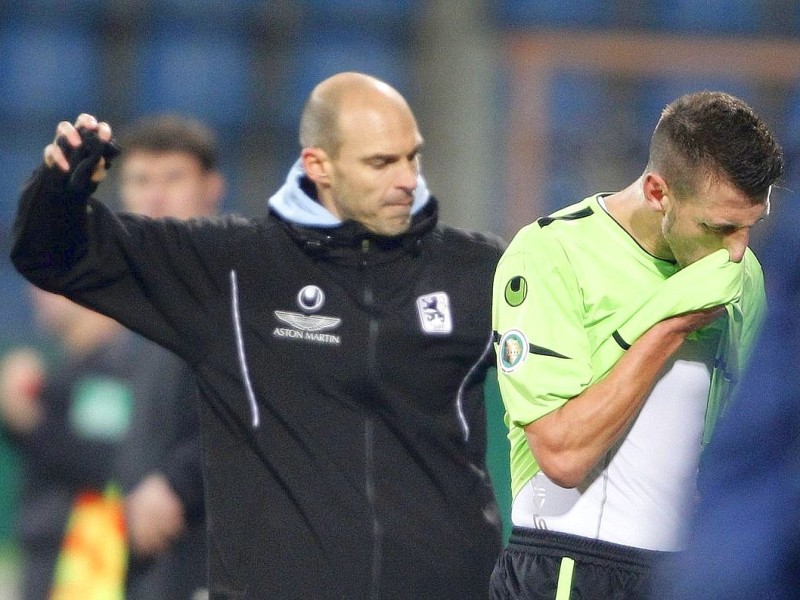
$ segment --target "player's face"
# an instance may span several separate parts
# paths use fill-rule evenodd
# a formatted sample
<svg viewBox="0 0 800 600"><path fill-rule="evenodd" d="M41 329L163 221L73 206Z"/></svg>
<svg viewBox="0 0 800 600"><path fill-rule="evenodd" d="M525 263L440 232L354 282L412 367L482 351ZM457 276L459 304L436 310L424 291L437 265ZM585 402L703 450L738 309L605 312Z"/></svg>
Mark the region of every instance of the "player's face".
<svg viewBox="0 0 800 600"><path fill-rule="evenodd" d="M340 116L340 146L337 156L330 158L331 173L328 208L342 220L356 220L372 231L381 235L394 236L405 232L410 226L413 194L417 184L422 139L413 116L408 108L396 103L385 103L363 110L343 110Z"/></svg>
<svg viewBox="0 0 800 600"><path fill-rule="evenodd" d="M136 150L125 156L122 164L120 188L121 200L125 210L155 218L168 216L183 219L211 214L215 211L218 195L217 174L205 171L199 161L191 155L183 152L149 152Z"/></svg>
<svg viewBox="0 0 800 600"><path fill-rule="evenodd" d="M728 249L732 261L741 262L748 244L751 228L767 215L769 208L769 200L755 204L744 194L727 182L717 181L708 184L691 198L677 200L673 198L665 199L662 223L662 233L667 247L678 264L684 267L722 248Z"/></svg>

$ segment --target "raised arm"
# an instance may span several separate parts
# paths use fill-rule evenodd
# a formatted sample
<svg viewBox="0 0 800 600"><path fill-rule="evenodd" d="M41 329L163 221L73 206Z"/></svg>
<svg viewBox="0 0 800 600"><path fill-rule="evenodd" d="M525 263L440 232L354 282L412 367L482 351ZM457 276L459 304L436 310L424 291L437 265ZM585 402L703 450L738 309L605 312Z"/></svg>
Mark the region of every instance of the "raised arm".
<svg viewBox="0 0 800 600"><path fill-rule="evenodd" d="M62 122L57 125L55 138L44 148L43 163L34 172L22 192L13 231L11 259L17 270L37 287L66 296L76 302L115 319L127 327L169 348L190 362L203 352L201 339L214 340L227 314L216 309L226 297L228 270L212 253L219 245L216 240L228 233L213 227L211 219L198 219L191 222L172 219L153 220L142 216L115 212L91 196L118 150L111 141L111 127L84 113L73 124ZM210 313L222 315L216 322Z"/></svg>

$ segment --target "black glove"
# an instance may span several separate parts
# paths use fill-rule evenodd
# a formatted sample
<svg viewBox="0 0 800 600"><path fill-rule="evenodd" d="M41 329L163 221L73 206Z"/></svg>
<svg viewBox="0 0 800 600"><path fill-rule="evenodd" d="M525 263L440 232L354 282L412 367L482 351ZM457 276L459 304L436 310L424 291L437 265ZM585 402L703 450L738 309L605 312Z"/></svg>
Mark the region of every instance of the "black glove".
<svg viewBox="0 0 800 600"><path fill-rule="evenodd" d="M67 194L89 196L96 188L96 183L91 181L92 174L101 157L106 161L106 169L110 168L112 160L120 154L121 150L114 141L102 142L95 131L89 131L84 128L78 128L82 141L81 146L74 148L68 143L65 137L59 136L56 141L67 159L70 167L66 189Z"/></svg>

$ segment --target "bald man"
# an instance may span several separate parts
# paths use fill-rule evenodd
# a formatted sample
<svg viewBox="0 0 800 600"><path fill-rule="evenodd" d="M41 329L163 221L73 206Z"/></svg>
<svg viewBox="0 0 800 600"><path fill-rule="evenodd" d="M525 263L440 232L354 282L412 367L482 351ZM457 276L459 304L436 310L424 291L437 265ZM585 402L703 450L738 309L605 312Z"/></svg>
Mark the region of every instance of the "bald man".
<svg viewBox="0 0 800 600"><path fill-rule="evenodd" d="M112 213L91 196L113 156L111 127L86 114L58 125L55 140L44 149L44 161L22 193L11 257L19 271L41 288L57 291L115 319L182 356L194 369L201 393L209 541L211 598L419 598L453 599L486 598L491 570L500 550L500 524L484 463L483 382L493 360L490 319L492 273L504 245L497 237L437 225L438 207L419 172L422 141L413 113L401 94L385 83L360 73L340 73L317 85L301 115L301 153L281 189L268 200L269 215L259 218L223 217L183 222Z"/></svg>

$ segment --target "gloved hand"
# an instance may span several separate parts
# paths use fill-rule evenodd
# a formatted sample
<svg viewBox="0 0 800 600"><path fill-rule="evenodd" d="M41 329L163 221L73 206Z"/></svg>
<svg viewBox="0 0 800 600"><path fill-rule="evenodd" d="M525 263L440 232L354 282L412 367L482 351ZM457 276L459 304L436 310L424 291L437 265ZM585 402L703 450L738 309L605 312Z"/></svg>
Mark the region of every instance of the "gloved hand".
<svg viewBox="0 0 800 600"><path fill-rule="evenodd" d="M113 140L106 142L101 141L96 132L87 130L83 128L78 128L83 143L78 148L73 148L62 135L56 142L66 157L70 165L66 190L71 195L90 195L96 187L96 183L90 180L95 168L101 158L105 158L105 168L109 169L114 158L120 154L121 150Z"/></svg>

